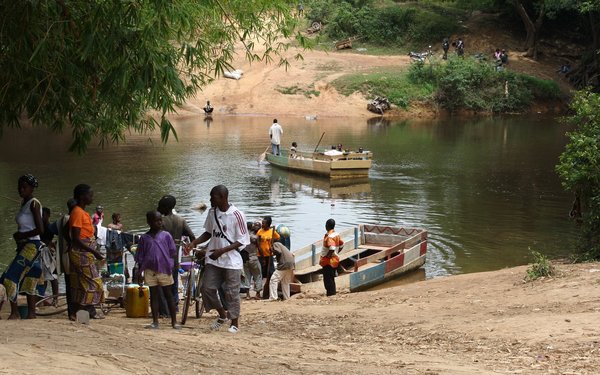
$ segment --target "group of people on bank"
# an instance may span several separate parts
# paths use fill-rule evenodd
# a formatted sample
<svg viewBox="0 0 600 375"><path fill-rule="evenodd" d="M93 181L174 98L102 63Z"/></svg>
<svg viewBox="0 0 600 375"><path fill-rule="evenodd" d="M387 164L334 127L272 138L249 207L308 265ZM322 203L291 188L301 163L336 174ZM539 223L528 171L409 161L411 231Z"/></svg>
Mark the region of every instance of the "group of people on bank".
<svg viewBox="0 0 600 375"><path fill-rule="evenodd" d="M229 323L228 332L239 332L240 290L245 290L248 299L252 288L255 299L277 300L279 284L284 299L290 298L290 285L294 277L295 256L280 241L280 236L273 226L271 217L266 216L259 222L247 222L244 214L228 201L228 189L221 184L210 190L211 207L204 223L204 232L196 238L185 219L173 212L177 199L167 194L159 200L157 209L145 213L149 230L140 236L135 254L138 281L150 288L152 315L152 322L147 328L155 329L159 327L161 297L166 301L173 328L179 329L176 319L178 299L178 271L180 267L176 243L186 236L192 241L185 248L186 252L206 242L205 267L201 292L206 311L217 310L219 317L210 325L214 331ZM56 274L64 273L69 318L75 320L77 311L86 310L92 319L100 319L104 316L96 308L104 299L104 287L97 263L105 258L96 241L97 230L94 224L102 221L103 207L97 206L93 217L84 210L93 202L93 189L87 184L78 184L73 191L73 197L67 201L68 213L50 225L49 213L33 195L39 181L32 175L23 175L18 180L18 191L22 201L16 220L18 228L13 236L17 244L16 255L0 278L0 310L4 301L2 291L10 302L11 310L9 319L20 319L17 302L18 294L26 295L28 308L27 319L36 318L36 303L45 293L46 281L42 259L43 239L49 233L59 236L54 253L57 265ZM337 255L344 243L334 229L336 223L330 218L326 224L327 233L324 238L321 262L324 283L328 296L335 294L335 269L339 261ZM113 224L121 223L113 217ZM52 294L57 295L57 285Z"/></svg>

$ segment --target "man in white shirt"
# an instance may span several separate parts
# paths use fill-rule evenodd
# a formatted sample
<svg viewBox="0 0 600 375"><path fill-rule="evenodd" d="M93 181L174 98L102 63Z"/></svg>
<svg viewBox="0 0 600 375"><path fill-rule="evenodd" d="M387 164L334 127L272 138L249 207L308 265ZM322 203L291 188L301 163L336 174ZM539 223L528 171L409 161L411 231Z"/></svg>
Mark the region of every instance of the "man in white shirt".
<svg viewBox="0 0 600 375"><path fill-rule="evenodd" d="M224 185L214 186L210 193L211 208L204 224L205 231L200 237L193 241L190 247L209 241L205 260L206 265L201 290L206 311L216 309L220 317L211 325L211 329L218 330L230 319L231 323L228 332L237 333L239 329L240 301L240 286L243 263L239 250L250 244L249 234L247 229L245 215L232 204L228 203L228 190ZM228 309L226 312L218 296L218 288L223 285L225 300Z"/></svg>
<svg viewBox="0 0 600 375"><path fill-rule="evenodd" d="M275 155L280 155L280 149L281 137L283 134L283 129L278 123L277 119L274 119L272 125L269 130L269 135L271 140L272 150L272 154Z"/></svg>

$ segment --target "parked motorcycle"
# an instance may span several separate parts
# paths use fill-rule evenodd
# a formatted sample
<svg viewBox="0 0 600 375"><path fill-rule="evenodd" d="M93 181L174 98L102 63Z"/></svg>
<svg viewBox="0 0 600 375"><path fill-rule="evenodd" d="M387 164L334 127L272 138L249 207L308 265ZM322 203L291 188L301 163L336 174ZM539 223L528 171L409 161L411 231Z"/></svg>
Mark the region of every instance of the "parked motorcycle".
<svg viewBox="0 0 600 375"><path fill-rule="evenodd" d="M426 52L422 52L420 53L411 51L408 55L414 61L424 62L425 60L426 59L433 55L433 53L431 49L433 47L429 44L428 49Z"/></svg>

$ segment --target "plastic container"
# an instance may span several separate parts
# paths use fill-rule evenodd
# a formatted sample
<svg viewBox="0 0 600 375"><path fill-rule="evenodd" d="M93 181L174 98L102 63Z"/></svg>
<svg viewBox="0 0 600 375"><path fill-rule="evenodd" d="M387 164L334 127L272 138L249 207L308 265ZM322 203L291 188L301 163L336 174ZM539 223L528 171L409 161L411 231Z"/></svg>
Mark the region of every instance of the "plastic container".
<svg viewBox="0 0 600 375"><path fill-rule="evenodd" d="M108 268L109 274L124 274L124 267L123 263L108 263Z"/></svg>
<svg viewBox="0 0 600 375"><path fill-rule="evenodd" d="M22 319L27 319L28 317L29 312L28 307L27 305L18 305L18 311L21 318Z"/></svg>
<svg viewBox="0 0 600 375"><path fill-rule="evenodd" d="M149 315L150 298L149 287L147 286L140 287L138 284L128 284L126 290L126 297L125 302L126 316L129 318L145 318Z"/></svg>

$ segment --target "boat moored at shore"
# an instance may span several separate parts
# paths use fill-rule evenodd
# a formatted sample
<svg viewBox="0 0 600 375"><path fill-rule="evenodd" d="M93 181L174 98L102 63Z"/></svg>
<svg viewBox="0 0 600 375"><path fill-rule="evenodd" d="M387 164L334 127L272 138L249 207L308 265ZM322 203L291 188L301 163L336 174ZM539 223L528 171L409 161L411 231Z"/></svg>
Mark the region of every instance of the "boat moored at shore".
<svg viewBox="0 0 600 375"><path fill-rule="evenodd" d="M339 233L345 243L343 250L338 254L340 261L336 283L338 290L347 290L354 292L366 289L417 269L425 263L427 248L427 231L419 228L400 227L360 224L355 227L344 230ZM292 286L292 292L324 292L321 270L319 263L322 240L294 251L296 261L295 282Z"/></svg>

